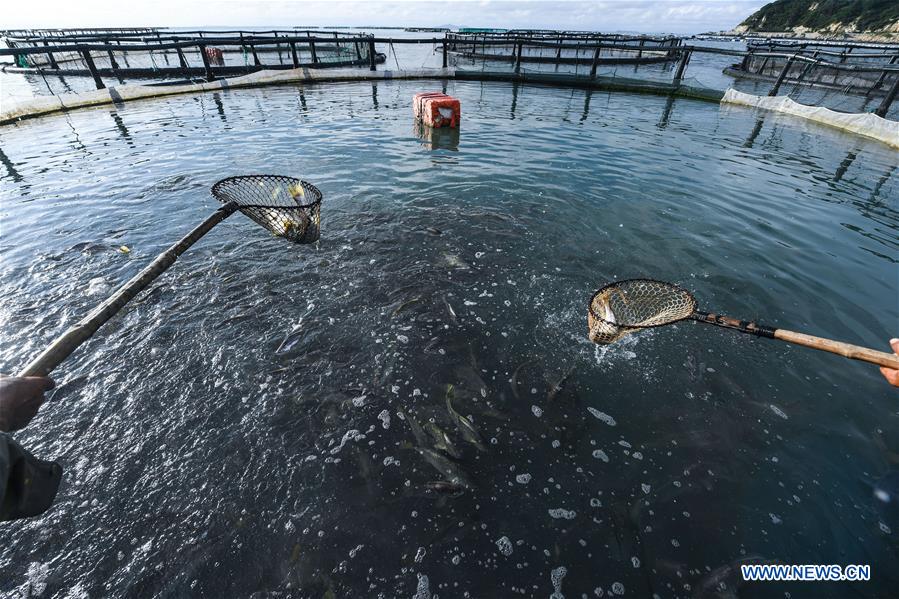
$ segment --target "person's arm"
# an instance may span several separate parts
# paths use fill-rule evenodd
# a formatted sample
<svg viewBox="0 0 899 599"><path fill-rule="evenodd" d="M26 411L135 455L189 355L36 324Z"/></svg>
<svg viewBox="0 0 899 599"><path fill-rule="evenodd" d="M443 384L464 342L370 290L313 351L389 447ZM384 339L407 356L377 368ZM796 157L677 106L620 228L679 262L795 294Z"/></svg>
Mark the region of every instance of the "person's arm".
<svg viewBox="0 0 899 599"><path fill-rule="evenodd" d="M55 387L52 379L45 377L1 377L0 382L0 432L10 432L22 429L31 421L44 401L44 393Z"/></svg>
<svg viewBox="0 0 899 599"><path fill-rule="evenodd" d="M36 516L47 510L53 504L61 479L62 469L58 464L37 459L12 439L6 432L18 430L27 425L36 414L44 399L44 392L53 388L53 381L45 377L0 377L0 432L0 466L0 521Z"/></svg>
<svg viewBox="0 0 899 599"><path fill-rule="evenodd" d="M880 369L887 382L896 387L899 387L899 370L882 367ZM899 355L899 338L894 338L890 340L890 344L895 354Z"/></svg>

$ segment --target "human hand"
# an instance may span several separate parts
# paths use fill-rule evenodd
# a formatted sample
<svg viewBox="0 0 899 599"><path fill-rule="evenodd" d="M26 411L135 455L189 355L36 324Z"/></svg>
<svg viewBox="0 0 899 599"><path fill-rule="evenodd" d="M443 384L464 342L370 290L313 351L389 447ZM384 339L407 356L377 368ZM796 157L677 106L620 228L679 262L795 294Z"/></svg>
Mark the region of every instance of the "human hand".
<svg viewBox="0 0 899 599"><path fill-rule="evenodd" d="M49 377L1 377L0 382L0 431L10 432L21 429L29 423L36 414L45 399L44 392L54 388L54 382Z"/></svg>
<svg viewBox="0 0 899 599"><path fill-rule="evenodd" d="M880 371L889 383L895 387L899 387L899 370L885 367L880 367ZM899 339L894 338L890 340L890 344L895 354L899 355Z"/></svg>

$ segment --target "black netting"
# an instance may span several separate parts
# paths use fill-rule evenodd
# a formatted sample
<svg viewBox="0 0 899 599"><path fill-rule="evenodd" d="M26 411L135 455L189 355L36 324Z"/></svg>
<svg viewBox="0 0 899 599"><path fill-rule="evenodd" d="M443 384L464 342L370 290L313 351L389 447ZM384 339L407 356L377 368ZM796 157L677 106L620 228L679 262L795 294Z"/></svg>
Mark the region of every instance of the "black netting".
<svg viewBox="0 0 899 599"><path fill-rule="evenodd" d="M322 194L315 186L295 178L277 175L247 175L226 178L216 183L212 188L213 195L224 204L235 202L241 212L276 235L297 243L311 243L317 241L320 235L320 210Z"/></svg>

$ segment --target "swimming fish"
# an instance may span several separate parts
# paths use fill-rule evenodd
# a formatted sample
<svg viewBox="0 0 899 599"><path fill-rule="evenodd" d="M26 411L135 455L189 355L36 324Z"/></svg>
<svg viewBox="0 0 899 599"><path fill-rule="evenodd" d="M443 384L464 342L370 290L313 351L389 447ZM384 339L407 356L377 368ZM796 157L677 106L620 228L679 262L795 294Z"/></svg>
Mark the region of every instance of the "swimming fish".
<svg viewBox="0 0 899 599"><path fill-rule="evenodd" d="M441 297L444 303L448 313L454 323L458 319L455 312L445 295Z"/></svg>
<svg viewBox="0 0 899 599"><path fill-rule="evenodd" d="M758 556L747 556L713 570L699 581L695 586L692 595L693 599L737 599L738 591L744 582L741 573L741 565L768 564L775 563Z"/></svg>
<svg viewBox="0 0 899 599"><path fill-rule="evenodd" d="M575 370L576 368L575 366L571 366L567 371L561 378L558 382L551 384L547 394L547 401L551 402L555 399L558 394L563 388L568 379Z"/></svg>
<svg viewBox="0 0 899 599"><path fill-rule="evenodd" d="M428 463L441 473L448 482L466 488L473 488L473 484L464 472L454 463L444 456L433 450L425 448L416 448L416 450Z"/></svg>
<svg viewBox="0 0 899 599"><path fill-rule="evenodd" d="M456 411L452 405L452 400L454 396L454 388L451 384L447 386L446 398L447 408L450 415L457 425L464 439L473 445L480 451L486 451L486 447L483 442L479 433L473 424L467 418Z"/></svg>
<svg viewBox="0 0 899 599"><path fill-rule="evenodd" d="M412 432L414 438L417 445L423 446L428 444L427 437L421 426L416 419L400 408L397 410L409 426Z"/></svg>
<svg viewBox="0 0 899 599"><path fill-rule="evenodd" d="M468 264L456 254L444 252L442 255L445 265L451 268L456 269L466 270L470 268Z"/></svg>
<svg viewBox="0 0 899 599"><path fill-rule="evenodd" d="M454 495L462 494L466 488L462 485L444 480L439 481L431 481L424 484L425 492L432 493Z"/></svg>
<svg viewBox="0 0 899 599"><path fill-rule="evenodd" d="M516 368L512 375L510 379L510 383L514 397L520 400L517 389L518 385L518 376L520 372L525 366L529 364L538 361L534 358L525 361Z"/></svg>
<svg viewBox="0 0 899 599"><path fill-rule="evenodd" d="M462 454L456 447L447 433L436 424L431 422L427 422L424 427L434 440L433 444L434 448L447 454L457 459L461 458Z"/></svg>
<svg viewBox="0 0 899 599"><path fill-rule="evenodd" d="M392 311L391 316L394 317L402 311L409 306L422 301L423 297L421 296L417 296L400 304L397 308Z"/></svg>

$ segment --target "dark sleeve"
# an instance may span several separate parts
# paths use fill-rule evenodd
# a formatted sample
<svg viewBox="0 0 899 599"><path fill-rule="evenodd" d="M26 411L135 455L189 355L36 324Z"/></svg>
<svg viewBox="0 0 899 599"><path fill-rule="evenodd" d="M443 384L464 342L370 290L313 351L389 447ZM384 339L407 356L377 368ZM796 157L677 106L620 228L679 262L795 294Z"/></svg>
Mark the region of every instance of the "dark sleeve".
<svg viewBox="0 0 899 599"><path fill-rule="evenodd" d="M37 459L6 434L0 432L0 521L4 521L36 516L47 510L52 504L56 496L61 479L62 470L59 464Z"/></svg>

